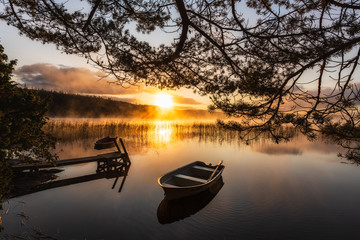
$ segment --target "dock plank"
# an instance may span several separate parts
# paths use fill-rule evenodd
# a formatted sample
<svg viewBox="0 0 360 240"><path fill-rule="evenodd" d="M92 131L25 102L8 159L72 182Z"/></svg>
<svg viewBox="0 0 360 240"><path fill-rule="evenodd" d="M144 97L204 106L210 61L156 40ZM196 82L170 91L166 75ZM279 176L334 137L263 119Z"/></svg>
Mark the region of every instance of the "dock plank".
<svg viewBox="0 0 360 240"><path fill-rule="evenodd" d="M112 152L110 153L101 154L94 156L85 157L77 158L67 159L56 161L56 163L55 164L47 162L26 163L24 164L16 164L12 165L12 168L17 171L20 171L30 169L50 168L53 167L70 165L77 164L92 162L104 160L114 159L119 158L123 158L127 157L127 154L123 153L116 152Z"/></svg>

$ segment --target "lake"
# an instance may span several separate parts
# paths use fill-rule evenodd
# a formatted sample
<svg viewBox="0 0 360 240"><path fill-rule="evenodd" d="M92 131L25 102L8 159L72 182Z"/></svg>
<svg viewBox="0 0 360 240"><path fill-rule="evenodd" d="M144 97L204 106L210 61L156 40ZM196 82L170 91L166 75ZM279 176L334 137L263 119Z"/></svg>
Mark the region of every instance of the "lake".
<svg viewBox="0 0 360 240"><path fill-rule="evenodd" d="M76 123L75 127L59 121L50 128L62 137L56 149L61 159L96 155L110 150L93 150L94 142L100 137L117 135L123 139L132 163L124 180L123 175L115 182L116 178L102 178L50 189L10 199L3 202L2 219L3 229L0 234L0 238L11 239L15 236L33 240L40 236L54 239L360 239L360 230L358 223L360 216L360 167L336 156L341 150L338 146L321 139L311 142L301 135L296 135L292 141L275 145L266 135L247 145L240 140L238 133L220 130L209 122L201 124L168 122L136 123L115 123L100 127L95 124ZM203 161L207 163L217 164L220 160L224 161L225 168L222 181L215 193L208 193L188 199L165 203L163 190L157 183L158 177L174 169L193 161ZM63 167L63 171L57 174L55 181L94 174L97 168L97 163L88 163Z"/></svg>

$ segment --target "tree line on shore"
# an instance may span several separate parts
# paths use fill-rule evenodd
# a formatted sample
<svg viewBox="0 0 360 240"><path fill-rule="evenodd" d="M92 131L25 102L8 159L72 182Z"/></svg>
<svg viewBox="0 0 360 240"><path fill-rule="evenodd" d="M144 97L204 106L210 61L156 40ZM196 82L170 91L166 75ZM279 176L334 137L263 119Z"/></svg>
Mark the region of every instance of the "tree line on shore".
<svg viewBox="0 0 360 240"><path fill-rule="evenodd" d="M213 118L215 119L221 117L222 115L218 113L214 113L210 114L207 110L180 110L168 109L164 110L159 107L151 105L147 105L133 104L121 101L117 101L109 98L104 98L97 96L92 96L66 93L62 92L29 89L29 91L35 91L43 99L47 99L48 103L48 109L47 116L50 117L98 118L103 117L115 117L137 119L148 119L152 120L157 119L185 119L202 117L203 118Z"/></svg>

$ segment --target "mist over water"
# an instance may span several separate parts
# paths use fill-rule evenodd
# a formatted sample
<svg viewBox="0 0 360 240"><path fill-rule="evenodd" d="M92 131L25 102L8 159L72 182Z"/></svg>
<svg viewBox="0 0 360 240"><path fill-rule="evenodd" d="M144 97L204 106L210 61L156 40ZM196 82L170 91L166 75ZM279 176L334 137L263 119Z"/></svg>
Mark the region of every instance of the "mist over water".
<svg viewBox="0 0 360 240"><path fill-rule="evenodd" d="M160 122L88 121L64 121L56 120L47 125L47 130L54 133L60 139L56 151L61 159L94 155L116 150L94 150L94 143L97 139L107 136L118 136L123 139L132 163L121 192L119 190L122 177L115 183L115 178L104 178L38 192L9 200L3 203L3 209L9 212L1 216L4 229L0 234L0 238L11 235L28 236L35 234L34 229L40 229L41 233L59 239L176 239L356 239L360 237L360 230L357 225L360 214L358 206L360 199L360 167L350 164L344 164L344 160L336 156L340 150L337 146L321 139L311 142L301 135L296 135L291 142L275 144L265 135L247 145L238 139L240 133L221 130L212 122L184 122L164 121ZM164 201L163 191L157 183L157 178L166 173L185 164L198 160L215 164L220 160L224 160L223 185L219 187L217 194L169 204ZM68 179L95 173L96 162L65 167L56 180ZM288 128L283 131L294 131Z"/></svg>

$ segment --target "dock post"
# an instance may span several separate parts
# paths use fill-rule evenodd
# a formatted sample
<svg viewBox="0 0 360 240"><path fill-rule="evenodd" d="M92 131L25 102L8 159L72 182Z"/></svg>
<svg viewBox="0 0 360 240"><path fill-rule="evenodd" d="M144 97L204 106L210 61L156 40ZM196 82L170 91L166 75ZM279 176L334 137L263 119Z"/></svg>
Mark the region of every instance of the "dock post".
<svg viewBox="0 0 360 240"><path fill-rule="evenodd" d="M128 153L126 149L125 145L122 139L123 138L119 138L119 140L124 151L123 158L129 166L130 164L131 166L131 162L129 156L128 158Z"/></svg>
<svg viewBox="0 0 360 240"><path fill-rule="evenodd" d="M122 138L119 139L125 153L126 154L128 154L124 144Z"/></svg>
<svg viewBox="0 0 360 240"><path fill-rule="evenodd" d="M120 138L116 137L114 140L115 145L119 152L120 153L122 153L120 148L118 144L118 139ZM121 141L121 138L120 139ZM126 152L126 151L125 150L125 152Z"/></svg>

